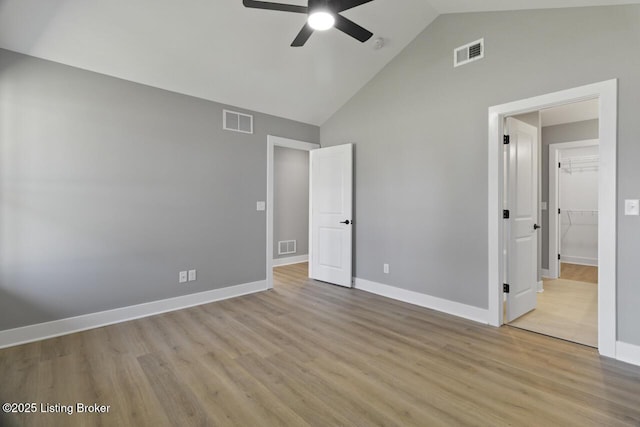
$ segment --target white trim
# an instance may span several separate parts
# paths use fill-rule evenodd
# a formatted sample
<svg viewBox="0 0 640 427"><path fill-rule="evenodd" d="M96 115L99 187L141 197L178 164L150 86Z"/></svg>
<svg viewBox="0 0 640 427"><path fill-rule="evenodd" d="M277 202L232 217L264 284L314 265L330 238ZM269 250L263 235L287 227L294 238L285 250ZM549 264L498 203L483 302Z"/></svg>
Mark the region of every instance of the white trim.
<svg viewBox="0 0 640 427"><path fill-rule="evenodd" d="M616 351L617 359L624 362L640 366L640 346L619 341L616 341Z"/></svg>
<svg viewBox="0 0 640 427"><path fill-rule="evenodd" d="M41 340L136 319L236 297L266 290L266 282L263 280L197 293L161 300L68 318L1 331L0 332L0 348L8 347Z"/></svg>
<svg viewBox="0 0 640 427"><path fill-rule="evenodd" d="M272 265L272 267L289 265L301 263L308 262L309 256L307 255L300 255L300 256L277 258L273 258Z"/></svg>
<svg viewBox="0 0 640 427"><path fill-rule="evenodd" d="M274 189L274 155L276 146L301 150L305 151L309 151L320 148L319 144L305 142L291 139L268 135L267 138L267 184L266 217L267 232L266 241L266 277L267 289L273 289L273 217L274 213L273 209Z"/></svg>
<svg viewBox="0 0 640 427"><path fill-rule="evenodd" d="M560 248L560 244L558 239L560 234L557 211L559 204L559 178L557 165L560 161L560 151L566 149L594 146L599 146L599 140L598 139L588 140L549 144L549 240L549 259L548 257L549 269L551 278L558 278L560 275L560 266L557 254L561 253ZM598 178L600 180L600 173Z"/></svg>
<svg viewBox="0 0 640 427"><path fill-rule="evenodd" d="M550 271L547 269L542 269L541 272L541 277L549 279L554 278L550 276Z"/></svg>
<svg viewBox="0 0 640 427"><path fill-rule="evenodd" d="M487 324L488 314L487 310L464 304L420 293L399 288L355 277L355 288L396 300L401 301L442 312L477 322Z"/></svg>
<svg viewBox="0 0 640 427"><path fill-rule="evenodd" d="M502 202L504 177L502 165L503 151L502 136L505 117L539 110L568 103L597 98L599 99L599 139L600 143L599 184L599 242L598 347L600 354L616 358L616 326L617 318L616 295L616 267L617 251L616 219L617 115L617 79L601 82L491 107L488 111L488 287L489 324L496 326L503 325L502 293L503 259Z"/></svg>
<svg viewBox="0 0 640 427"><path fill-rule="evenodd" d="M544 291L543 282L541 279L539 282L538 280L538 284L537 291L539 293L543 293Z"/></svg>
<svg viewBox="0 0 640 427"><path fill-rule="evenodd" d="M562 255L562 259L561 262L580 265L589 266L598 266L598 259L596 258L591 258L572 256Z"/></svg>

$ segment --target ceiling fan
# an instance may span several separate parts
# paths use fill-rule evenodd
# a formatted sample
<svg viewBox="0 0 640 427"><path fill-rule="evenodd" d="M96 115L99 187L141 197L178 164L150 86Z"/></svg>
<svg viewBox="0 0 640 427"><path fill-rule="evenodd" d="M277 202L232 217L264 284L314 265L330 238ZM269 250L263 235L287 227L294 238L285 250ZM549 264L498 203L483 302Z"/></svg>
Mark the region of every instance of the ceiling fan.
<svg viewBox="0 0 640 427"><path fill-rule="evenodd" d="M252 0L243 0L244 7L298 13L309 15L307 21L292 43L291 47L298 47L303 46L315 30L322 31L334 27L348 35L362 42L366 41L374 34L338 13L369 2L374 0L308 0L308 5L304 6Z"/></svg>

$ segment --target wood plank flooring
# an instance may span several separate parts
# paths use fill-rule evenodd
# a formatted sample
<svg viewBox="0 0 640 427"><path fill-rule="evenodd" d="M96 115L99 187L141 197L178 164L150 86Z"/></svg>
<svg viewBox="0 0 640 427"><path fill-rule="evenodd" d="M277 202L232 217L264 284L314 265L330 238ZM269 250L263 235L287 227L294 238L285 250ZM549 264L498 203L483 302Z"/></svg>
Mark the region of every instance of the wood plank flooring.
<svg viewBox="0 0 640 427"><path fill-rule="evenodd" d="M593 349L508 327L494 328L359 291L306 280L306 264L276 268L274 290L133 321L30 344L0 350L0 402L31 402L68 405L78 403L111 405L106 414L0 414L1 426L455 426L640 426L640 368L602 357Z"/></svg>
<svg viewBox="0 0 640 427"><path fill-rule="evenodd" d="M512 326L593 347L598 347L598 299L597 284L563 279L544 280L544 293L537 293L537 305L536 309L509 323Z"/></svg>
<svg viewBox="0 0 640 427"><path fill-rule="evenodd" d="M560 278L569 280L578 281L598 284L598 266L590 266L566 263L564 261L561 265L560 274Z"/></svg>
<svg viewBox="0 0 640 427"><path fill-rule="evenodd" d="M553 280L544 279L544 293L537 293L537 305L536 309L509 323L511 326L597 348L598 342L598 267L573 264L562 263L561 270L561 278Z"/></svg>

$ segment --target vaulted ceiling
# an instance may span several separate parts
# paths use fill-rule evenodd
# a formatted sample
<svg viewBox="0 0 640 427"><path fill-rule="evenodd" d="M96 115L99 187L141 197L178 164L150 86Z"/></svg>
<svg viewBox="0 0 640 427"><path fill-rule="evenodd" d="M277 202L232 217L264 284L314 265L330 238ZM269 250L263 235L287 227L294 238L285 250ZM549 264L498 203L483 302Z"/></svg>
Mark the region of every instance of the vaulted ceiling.
<svg viewBox="0 0 640 427"><path fill-rule="evenodd" d="M639 3L637 0L376 0L342 13L375 34L370 40L362 44L334 29L313 35L303 48L291 48L290 43L305 22L305 15L244 8L240 0L0 0L0 47L42 58L152 86L257 111L318 125L322 124L440 14L449 13ZM374 49L375 38L382 38L386 44L380 49ZM284 3L307 5L305 0L278 0Z"/></svg>

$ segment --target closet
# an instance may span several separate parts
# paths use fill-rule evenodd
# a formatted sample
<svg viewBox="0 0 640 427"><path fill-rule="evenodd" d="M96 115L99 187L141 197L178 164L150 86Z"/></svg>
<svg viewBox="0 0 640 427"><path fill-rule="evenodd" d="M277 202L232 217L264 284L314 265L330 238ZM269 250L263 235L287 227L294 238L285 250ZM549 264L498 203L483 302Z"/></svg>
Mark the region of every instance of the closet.
<svg viewBox="0 0 640 427"><path fill-rule="evenodd" d="M568 263L598 266L598 167L599 163L598 146L590 147L570 148L561 150L560 157L559 192L560 222L560 250L562 263Z"/></svg>

